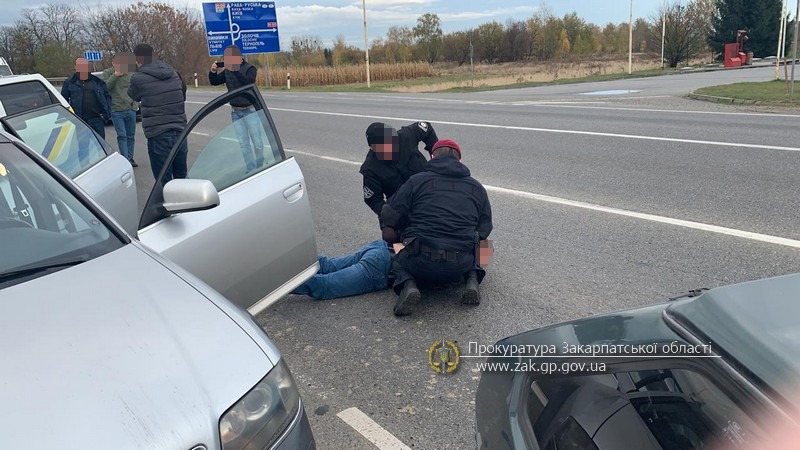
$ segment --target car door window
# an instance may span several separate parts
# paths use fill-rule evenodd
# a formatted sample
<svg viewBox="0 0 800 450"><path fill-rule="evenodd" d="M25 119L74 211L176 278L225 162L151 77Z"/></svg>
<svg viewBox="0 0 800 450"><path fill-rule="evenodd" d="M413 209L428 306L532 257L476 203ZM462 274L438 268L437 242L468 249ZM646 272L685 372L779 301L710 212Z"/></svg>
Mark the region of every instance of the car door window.
<svg viewBox="0 0 800 450"><path fill-rule="evenodd" d="M48 107L22 113L4 118L3 122L23 140L30 147L41 154L52 163L73 179L77 176L102 160L107 156L109 151L92 130L76 116L60 105L53 105Z"/></svg>
<svg viewBox="0 0 800 450"><path fill-rule="evenodd" d="M199 153L191 155L188 166L188 178L210 180L219 192L243 180L284 160L275 135L264 110L234 111L229 115L225 107L211 113L212 117L204 119L204 131L196 130L187 137L188 149L199 149ZM219 129L213 129L209 124L219 124Z"/></svg>
<svg viewBox="0 0 800 450"><path fill-rule="evenodd" d="M58 103L58 102L41 82L35 81L27 81L25 82L0 85L0 103L5 111L6 115L11 115ZM0 66L0 75L3 75L2 70L4 66Z"/></svg>

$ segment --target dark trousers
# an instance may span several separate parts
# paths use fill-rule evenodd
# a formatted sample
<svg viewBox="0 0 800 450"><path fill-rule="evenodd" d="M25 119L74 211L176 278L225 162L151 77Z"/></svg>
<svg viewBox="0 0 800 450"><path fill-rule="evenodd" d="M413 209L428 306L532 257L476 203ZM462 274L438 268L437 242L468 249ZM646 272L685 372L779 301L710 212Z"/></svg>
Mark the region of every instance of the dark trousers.
<svg viewBox="0 0 800 450"><path fill-rule="evenodd" d="M157 181L159 175L165 164L171 150L175 145L181 133L179 130L170 130L155 136L147 139L148 154L150 159L151 167L154 177ZM187 161L188 150L185 140L181 146L171 165L167 170L162 181L165 184L173 178L186 178L188 174Z"/></svg>
<svg viewBox="0 0 800 450"><path fill-rule="evenodd" d="M92 118L85 118L83 119L96 133L100 135L101 138L105 139L105 122L102 118L98 117Z"/></svg>
<svg viewBox="0 0 800 450"><path fill-rule="evenodd" d="M439 285L465 281L465 277L474 269L477 273L477 278L480 283L485 275L485 271L475 263L475 255L471 252L458 252L454 260L434 261L431 256L419 253L412 256L405 250L398 252L393 261L390 277L394 278L393 288L398 295L405 282L411 280L431 285Z"/></svg>

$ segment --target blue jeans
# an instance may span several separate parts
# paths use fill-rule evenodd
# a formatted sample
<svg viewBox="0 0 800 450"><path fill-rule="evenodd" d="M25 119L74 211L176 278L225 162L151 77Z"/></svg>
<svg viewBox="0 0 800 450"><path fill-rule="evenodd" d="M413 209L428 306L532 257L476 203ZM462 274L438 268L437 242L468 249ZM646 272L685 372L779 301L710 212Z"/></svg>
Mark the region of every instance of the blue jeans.
<svg viewBox="0 0 800 450"><path fill-rule="evenodd" d="M124 111L112 112L112 120L117 136L117 140L120 154L130 161L133 159L135 144L136 112L132 109Z"/></svg>
<svg viewBox="0 0 800 450"><path fill-rule="evenodd" d="M263 127L259 115L252 107L251 109L243 110L232 109L231 114L232 122L238 137L247 172L251 171L259 167L263 166L264 158L264 153L263 142L261 134ZM251 146L251 138L253 146Z"/></svg>
<svg viewBox="0 0 800 450"><path fill-rule="evenodd" d="M87 119L83 119L87 124L105 140L105 122L102 118L98 117Z"/></svg>
<svg viewBox="0 0 800 450"><path fill-rule="evenodd" d="M175 145L182 131L180 130L169 130L156 136L147 139L148 153L154 178L157 180L160 173L165 164L171 150ZM184 140L174 159L165 174L162 183L165 184L173 178L186 178L188 173L187 162L188 148Z"/></svg>
<svg viewBox="0 0 800 450"><path fill-rule="evenodd" d="M323 300L356 295L382 290L388 288L389 272L391 267L392 255L386 242L382 240L370 242L352 254L336 258L319 257L320 271L309 280L291 293L310 296L318 300Z"/></svg>

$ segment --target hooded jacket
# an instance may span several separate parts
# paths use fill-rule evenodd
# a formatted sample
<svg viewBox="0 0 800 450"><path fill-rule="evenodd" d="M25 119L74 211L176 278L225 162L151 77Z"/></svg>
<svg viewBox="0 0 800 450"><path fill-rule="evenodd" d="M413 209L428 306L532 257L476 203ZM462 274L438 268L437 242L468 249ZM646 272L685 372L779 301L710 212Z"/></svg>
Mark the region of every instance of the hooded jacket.
<svg viewBox="0 0 800 450"><path fill-rule="evenodd" d="M408 225L402 231L401 236L402 240L417 237L422 244L439 249L459 251L470 251L478 241L487 239L493 228L491 207L486 190L478 181L471 177L469 169L453 156L443 155L428 161L424 171L413 176L396 192L387 209L381 216L387 226L394 227L401 221L407 221Z"/></svg>
<svg viewBox="0 0 800 450"><path fill-rule="evenodd" d="M364 202L379 216L383 206L411 176L424 170L427 160L419 150L418 146L421 141L426 144L425 148L429 153L438 139L434 129L429 122L415 122L398 130L398 146L396 158L390 161L379 160L373 150L369 151L360 169L363 179Z"/></svg>
<svg viewBox="0 0 800 450"><path fill-rule="evenodd" d="M158 59L148 64L143 65L132 75L129 88L127 93L130 98L140 103L143 131L147 138L155 137L167 131L174 130L181 131L186 127L187 121L185 110L185 85L175 70L165 62Z"/></svg>

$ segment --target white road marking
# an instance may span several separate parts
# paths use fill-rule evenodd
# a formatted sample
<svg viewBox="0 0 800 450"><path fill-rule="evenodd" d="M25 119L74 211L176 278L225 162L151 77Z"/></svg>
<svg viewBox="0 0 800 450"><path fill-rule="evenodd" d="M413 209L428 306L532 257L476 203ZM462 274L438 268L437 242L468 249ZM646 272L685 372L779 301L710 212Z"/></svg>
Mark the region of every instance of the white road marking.
<svg viewBox="0 0 800 450"><path fill-rule="evenodd" d="M207 137L212 136L209 134L196 131L191 131L190 134L193 134Z"/></svg>
<svg viewBox="0 0 800 450"><path fill-rule="evenodd" d="M525 131L592 136L666 142L672 142L716 146L785 151L800 151L800 148L732 142L711 141L651 136L571 130L501 125L433 120L426 119L428 122L447 125ZM357 114L290 109L286 108L270 108L271 111L278 111L346 117L376 119L413 122L421 119L365 115Z"/></svg>
<svg viewBox="0 0 800 450"><path fill-rule="evenodd" d="M411 449L357 408L353 407L345 410L336 415L347 424L358 432L373 444L381 450L411 450Z"/></svg>
<svg viewBox="0 0 800 450"><path fill-rule="evenodd" d="M800 241L786 238L702 223L615 208L541 194L489 185L484 185L487 191L516 196L544 202L590 210L607 213L659 223L687 228L720 234L761 242L795 248L800 248ZM296 150L284 149L289 152L352 165L361 166L359 162L332 157Z"/></svg>
<svg viewBox="0 0 800 450"><path fill-rule="evenodd" d="M792 114L749 113L743 112L726 112L704 111L673 110L665 109L636 108L622 107L607 107L589 106L563 105L544 102L536 106L558 107L565 108L596 109L601 110L619 110L624 111L647 112L669 113L686 114L726 115L734 116L773 117L800 118L800 115ZM649 97L652 98L659 98L657 97Z"/></svg>

